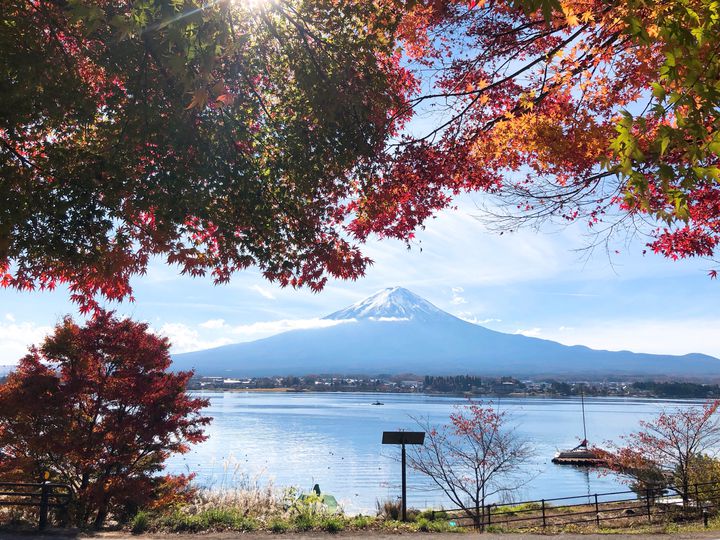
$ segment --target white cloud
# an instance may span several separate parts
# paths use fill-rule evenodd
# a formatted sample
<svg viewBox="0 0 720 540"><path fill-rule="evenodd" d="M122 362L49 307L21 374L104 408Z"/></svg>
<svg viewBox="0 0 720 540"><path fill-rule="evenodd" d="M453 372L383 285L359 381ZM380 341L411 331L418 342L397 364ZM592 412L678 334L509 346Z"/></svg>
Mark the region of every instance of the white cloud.
<svg viewBox="0 0 720 540"><path fill-rule="evenodd" d="M454 287L450 290L452 290L452 295L451 304L455 305L459 305L468 303L466 299L461 295L465 290L461 287Z"/></svg>
<svg viewBox="0 0 720 540"><path fill-rule="evenodd" d="M279 333L291 330L323 328L355 322L353 319L347 320L336 320L313 318L311 319L286 319L274 321L260 322L250 324L234 326L230 328L230 332L236 336L241 336L243 341L258 339Z"/></svg>
<svg viewBox="0 0 720 540"><path fill-rule="evenodd" d="M211 319L204 322L199 325L201 328L210 329L220 329L225 328L226 324L224 319Z"/></svg>
<svg viewBox="0 0 720 540"><path fill-rule="evenodd" d="M455 316L467 322L474 324L479 325L502 322L502 320L498 318L488 318L480 319L472 312L466 311L455 312Z"/></svg>
<svg viewBox="0 0 720 540"><path fill-rule="evenodd" d="M544 330L543 337L568 345L584 345L595 349L620 350L661 354L686 354L695 352L720 357L720 319L696 319L615 320L611 321L591 321L580 326L576 324L572 327L562 326L556 331Z"/></svg>
<svg viewBox="0 0 720 540"><path fill-rule="evenodd" d="M6 314L4 321L0 322L0 343L2 343L2 347L0 347L0 364L14 364L23 356L27 353L30 346L40 343L52 330L52 326L44 326L38 325L32 322L17 322L15 318L12 314Z"/></svg>
<svg viewBox="0 0 720 540"><path fill-rule="evenodd" d="M226 345L232 343L232 340L226 337L222 337L214 339L203 339L198 331L183 323L166 323L156 332L160 335L168 338L171 343L171 351L174 353L180 353L206 349Z"/></svg>
<svg viewBox="0 0 720 540"><path fill-rule="evenodd" d="M274 300L276 299L275 295L267 288L257 284L255 284L250 287L250 289L256 292L262 296L267 299Z"/></svg>
<svg viewBox="0 0 720 540"><path fill-rule="evenodd" d="M255 340L290 330L324 328L341 324L357 322L353 319L349 320L330 320L313 318L315 319L287 319L232 326L222 319L212 319L201 323L196 327L183 323L165 323L155 333L170 339L172 353L180 353L206 349L235 343Z"/></svg>
<svg viewBox="0 0 720 540"><path fill-rule="evenodd" d="M542 329L537 327L529 329L519 329L514 332L514 334L516 334L523 335L529 337L539 337L542 333Z"/></svg>

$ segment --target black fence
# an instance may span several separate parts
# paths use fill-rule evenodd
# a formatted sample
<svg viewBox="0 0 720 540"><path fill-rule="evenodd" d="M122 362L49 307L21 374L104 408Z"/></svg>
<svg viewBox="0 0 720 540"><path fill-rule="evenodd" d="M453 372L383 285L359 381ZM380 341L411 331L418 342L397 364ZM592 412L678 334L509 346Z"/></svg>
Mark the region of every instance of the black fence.
<svg viewBox="0 0 720 540"><path fill-rule="evenodd" d="M495 527L504 530L550 530L570 525L603 528L629 527L640 521L651 524L666 521L681 521L704 520L706 526L708 518L720 511L720 484L692 484L686 493L674 488L650 489L639 491L624 491L525 501L506 504L492 504L476 510L451 509L446 511L456 526L483 529Z"/></svg>
<svg viewBox="0 0 720 540"><path fill-rule="evenodd" d="M47 526L49 510L54 509L63 514L72 498L72 493L69 485L46 482L40 483L18 483L0 482L0 507L36 507L38 511L38 528L43 531Z"/></svg>

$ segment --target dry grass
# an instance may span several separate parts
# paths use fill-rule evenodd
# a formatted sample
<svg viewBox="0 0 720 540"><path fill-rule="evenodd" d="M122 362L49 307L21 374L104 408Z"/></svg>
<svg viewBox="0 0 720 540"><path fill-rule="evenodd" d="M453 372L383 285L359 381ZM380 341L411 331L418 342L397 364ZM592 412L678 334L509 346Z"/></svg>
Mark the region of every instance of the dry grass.
<svg viewBox="0 0 720 540"><path fill-rule="evenodd" d="M259 518L266 518L283 513L283 495L278 492L271 483L265 486L236 487L228 490L215 490L207 488L198 490L190 503L185 507L185 511L191 514L195 514L214 509L231 509L243 515Z"/></svg>

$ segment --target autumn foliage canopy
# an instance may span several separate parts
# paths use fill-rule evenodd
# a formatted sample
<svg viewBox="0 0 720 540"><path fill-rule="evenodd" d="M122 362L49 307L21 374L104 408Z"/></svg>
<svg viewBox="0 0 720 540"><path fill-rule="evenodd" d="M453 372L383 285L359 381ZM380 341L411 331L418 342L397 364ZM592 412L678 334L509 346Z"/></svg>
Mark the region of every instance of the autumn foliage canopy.
<svg viewBox="0 0 720 540"><path fill-rule="evenodd" d="M684 2L655 0L524 2L445 1L421 2L403 19L398 35L417 77L428 79L428 89L410 100L415 111L431 111L436 124L414 131L395 144L390 165L370 196L359 200L353 229L362 237L372 231L402 238L433 211L450 204L453 193L484 189L497 194L511 228L518 220L557 217L571 221L580 220L609 234L624 223L649 235L649 247L669 257L712 256L720 239L720 57L720 7L715 1L695 0Z"/></svg>
<svg viewBox="0 0 720 540"><path fill-rule="evenodd" d="M138 507L151 507L176 502L185 496L189 478L181 476L162 476L163 463L170 455L187 452L190 445L205 440L202 428L210 420L199 413L209 402L188 396L185 389L191 373L169 373L168 341L149 332L146 325L116 318L110 313L100 311L86 326L80 327L69 318L60 323L40 347L32 349L0 388L0 481L38 482L47 471L51 481L69 484L73 495L72 520L76 525L100 527L109 515L122 519L132 515Z"/></svg>
<svg viewBox="0 0 720 540"><path fill-rule="evenodd" d="M190 275L211 274L215 282L224 282L234 272L256 264L269 278L285 285L323 287L326 274L347 279L361 275L368 261L342 234L343 205L404 116L407 81L394 48L395 10L380 3L325 0L279 3L260 9L261 2L179 0L7 0L0 18L0 283L20 289L51 288L64 282L85 311L96 307L95 294L117 300L130 296L129 277L144 272L151 257L161 256Z"/></svg>
<svg viewBox="0 0 720 540"><path fill-rule="evenodd" d="M582 222L609 234L625 224L648 234L649 248L668 257L713 256L720 239L720 136L718 131L720 94L720 6L712 0L516 0L381 0L373 3L336 0L244 0L204 3L197 0L8 0L3 6L0 45L0 281L5 288L51 288L64 282L84 310L96 307L96 295L118 300L131 296L130 277L144 272L151 257L158 255L190 275L210 274L216 283L227 281L233 272L255 265L279 284L321 289L329 276L353 279L363 274L368 263L359 246L370 234L410 239L417 228L461 192L482 190L497 194L511 221L551 217Z"/></svg>

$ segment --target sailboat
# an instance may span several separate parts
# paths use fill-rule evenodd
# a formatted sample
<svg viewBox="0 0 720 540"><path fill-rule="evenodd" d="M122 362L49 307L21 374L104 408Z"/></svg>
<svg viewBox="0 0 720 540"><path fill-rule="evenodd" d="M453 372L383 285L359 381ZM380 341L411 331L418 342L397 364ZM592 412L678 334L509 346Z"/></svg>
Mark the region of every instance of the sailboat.
<svg viewBox="0 0 720 540"><path fill-rule="evenodd" d="M584 395L581 386L581 401L583 425L583 439L580 444L570 450L558 451L552 459L552 463L559 464L580 466L599 467L605 465L605 461L601 455L596 451L588 447L584 401Z"/></svg>

